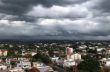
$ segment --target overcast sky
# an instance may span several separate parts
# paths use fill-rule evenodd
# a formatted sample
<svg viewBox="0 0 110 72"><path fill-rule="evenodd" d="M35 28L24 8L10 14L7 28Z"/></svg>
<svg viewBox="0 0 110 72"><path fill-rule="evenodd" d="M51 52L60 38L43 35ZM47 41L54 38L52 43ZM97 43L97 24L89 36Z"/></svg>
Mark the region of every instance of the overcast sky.
<svg viewBox="0 0 110 72"><path fill-rule="evenodd" d="M110 0L0 0L0 39L70 39L83 40L110 40Z"/></svg>

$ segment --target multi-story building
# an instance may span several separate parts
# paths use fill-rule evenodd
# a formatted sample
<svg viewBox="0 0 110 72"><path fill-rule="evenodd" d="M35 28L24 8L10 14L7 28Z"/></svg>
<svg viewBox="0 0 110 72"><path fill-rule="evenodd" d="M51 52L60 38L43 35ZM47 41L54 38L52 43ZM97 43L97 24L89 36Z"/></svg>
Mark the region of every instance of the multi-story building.
<svg viewBox="0 0 110 72"><path fill-rule="evenodd" d="M74 54L69 54L68 53L67 58L68 59L64 60L63 67L68 67L79 64L77 62L77 60L81 60L81 54L76 53Z"/></svg>
<svg viewBox="0 0 110 72"><path fill-rule="evenodd" d="M66 54L70 54L73 53L73 48L71 48L67 47L66 49L65 47L65 52Z"/></svg>
<svg viewBox="0 0 110 72"><path fill-rule="evenodd" d="M81 58L81 54L75 53L76 54L67 55L67 59L71 59L70 58L74 61L76 60L80 60Z"/></svg>

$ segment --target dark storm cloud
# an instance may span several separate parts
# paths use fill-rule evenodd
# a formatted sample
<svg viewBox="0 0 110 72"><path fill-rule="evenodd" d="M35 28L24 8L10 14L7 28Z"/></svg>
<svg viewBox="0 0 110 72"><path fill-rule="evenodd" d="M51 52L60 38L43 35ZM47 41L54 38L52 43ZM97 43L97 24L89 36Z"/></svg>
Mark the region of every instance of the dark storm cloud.
<svg viewBox="0 0 110 72"><path fill-rule="evenodd" d="M110 4L109 6L110 2L109 0L0 0L0 38L29 38L50 39L56 39L54 38L61 39L72 39L70 38L77 39L92 39L90 38L97 39L102 39L100 38L109 39L110 37Z"/></svg>
<svg viewBox="0 0 110 72"><path fill-rule="evenodd" d="M82 3L86 1L87 0L80 0L82 1L78 0L67 0L69 1L65 0L1 0L0 3L1 1L2 5L0 5L0 13L8 14L12 15L16 15L18 17L13 19L16 20L23 20L30 21L34 21L35 18L33 17L28 17L25 15L24 14L30 10L31 10L32 6L36 5L36 6L40 4L44 6L45 7L50 7L54 5L60 5L64 6L70 4Z"/></svg>
<svg viewBox="0 0 110 72"><path fill-rule="evenodd" d="M86 1L88 0L80 0L82 1L79 0L75 1L77 0L73 1L75 0L71 1L73 0L68 1L64 0L4 0L0 1L4 4L1 6L0 7L0 12L11 14L19 14L20 15L26 12L28 9L29 8L32 6L36 5L41 4L45 7L50 7L54 5L64 5L72 4L76 3L74 4L79 3L81 3Z"/></svg>
<svg viewBox="0 0 110 72"><path fill-rule="evenodd" d="M110 0L103 0L99 3L101 4L96 5L98 6L94 8L96 9L100 9L101 10L105 13L110 13Z"/></svg>

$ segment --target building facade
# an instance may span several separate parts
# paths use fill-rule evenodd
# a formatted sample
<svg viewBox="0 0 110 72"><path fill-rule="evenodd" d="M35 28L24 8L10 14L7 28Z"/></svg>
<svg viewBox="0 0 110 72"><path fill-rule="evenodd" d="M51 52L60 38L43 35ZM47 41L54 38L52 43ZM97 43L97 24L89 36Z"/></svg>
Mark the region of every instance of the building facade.
<svg viewBox="0 0 110 72"><path fill-rule="evenodd" d="M7 56L7 49L1 49L0 52L0 56Z"/></svg>
<svg viewBox="0 0 110 72"><path fill-rule="evenodd" d="M66 49L65 47L65 52L66 54L70 54L73 53L73 48L71 48L67 47Z"/></svg>

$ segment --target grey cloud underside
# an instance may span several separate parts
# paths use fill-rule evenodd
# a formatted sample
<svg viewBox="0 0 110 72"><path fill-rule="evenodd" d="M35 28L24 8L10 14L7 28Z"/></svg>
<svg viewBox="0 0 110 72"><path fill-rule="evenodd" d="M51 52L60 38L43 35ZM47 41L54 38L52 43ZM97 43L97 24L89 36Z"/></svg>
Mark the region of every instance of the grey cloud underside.
<svg viewBox="0 0 110 72"><path fill-rule="evenodd" d="M55 39L53 38L62 39L103 39L109 39L110 37L110 1L108 0L67 0L0 0L0 38L26 38L35 39L33 38L40 39ZM2 21L2 20L6 20L7 21ZM55 8L55 12L54 10ZM60 9L57 9L58 8ZM61 11L62 10L64 11Z"/></svg>
<svg viewBox="0 0 110 72"><path fill-rule="evenodd" d="M95 9L99 9L106 13L110 13L110 8L109 10L110 6L110 0L102 0L102 2L95 7L93 8Z"/></svg>
<svg viewBox="0 0 110 72"><path fill-rule="evenodd" d="M0 6L0 12L11 14L20 14L18 15L25 13L27 10L28 9L30 8L31 10L31 6L40 4L44 6L45 7L50 7L54 5L60 5L64 6L70 4L82 3L88 0L80 0L82 1L78 0L69 0L71 1L63 0L2 0L0 1L4 4Z"/></svg>
<svg viewBox="0 0 110 72"><path fill-rule="evenodd" d="M36 6L40 4L44 6L45 7L50 7L54 5L58 5L63 6L71 4L82 3L88 0L80 0L82 1L78 0L68 0L70 1L64 0L1 0L2 5L1 3L0 8L0 13L8 14L18 16L16 18L12 19L9 20L20 20L24 21L22 20L33 22L31 21L35 21L36 18L34 17L24 15L25 13L32 9L32 6L36 5ZM42 17L45 18L50 18L48 16L46 17ZM69 17L71 18L70 15ZM68 17L67 15L66 17Z"/></svg>

